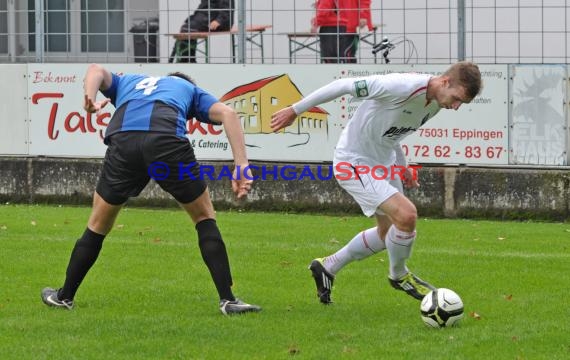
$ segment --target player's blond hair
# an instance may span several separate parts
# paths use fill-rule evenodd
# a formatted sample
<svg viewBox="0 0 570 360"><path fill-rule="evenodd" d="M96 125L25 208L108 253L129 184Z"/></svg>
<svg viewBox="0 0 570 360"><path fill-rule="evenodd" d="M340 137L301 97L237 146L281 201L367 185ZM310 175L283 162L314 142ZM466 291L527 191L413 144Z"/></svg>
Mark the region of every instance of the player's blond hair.
<svg viewBox="0 0 570 360"><path fill-rule="evenodd" d="M469 61L462 61L452 65L451 67L447 69L443 75L449 77L451 86L462 86L465 90L468 97L472 99L480 93L482 86L481 74L477 65Z"/></svg>

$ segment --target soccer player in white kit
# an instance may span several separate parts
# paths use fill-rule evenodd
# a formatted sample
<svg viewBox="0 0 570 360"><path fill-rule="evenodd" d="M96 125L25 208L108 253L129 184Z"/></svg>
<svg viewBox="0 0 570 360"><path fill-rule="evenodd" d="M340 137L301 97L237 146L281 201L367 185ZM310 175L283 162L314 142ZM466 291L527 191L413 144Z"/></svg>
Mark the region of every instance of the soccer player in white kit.
<svg viewBox="0 0 570 360"><path fill-rule="evenodd" d="M478 66L464 60L451 66L443 74L436 76L427 74L397 73L356 78L344 78L336 80L316 90L300 101L273 114L271 124L273 131L278 131L292 124L299 115L313 107L330 101L347 93L362 101L342 132L334 153L333 167L339 184L356 200L367 217L375 216L377 225L356 235L349 243L334 254L313 260L309 267L316 282L318 299L324 304L331 303L332 284L338 271L350 262L363 259L386 249L389 257L389 283L396 289L404 291L420 301L434 287L413 274L406 266L406 261L410 256L416 233L417 210L415 206L403 193L403 186L414 188L419 186L415 172L408 166L400 144L401 140L418 129L442 108L457 110L462 104L470 102L481 90L481 76ZM398 173L389 174L394 164L406 169L402 176ZM376 172L363 170L376 168Z"/></svg>

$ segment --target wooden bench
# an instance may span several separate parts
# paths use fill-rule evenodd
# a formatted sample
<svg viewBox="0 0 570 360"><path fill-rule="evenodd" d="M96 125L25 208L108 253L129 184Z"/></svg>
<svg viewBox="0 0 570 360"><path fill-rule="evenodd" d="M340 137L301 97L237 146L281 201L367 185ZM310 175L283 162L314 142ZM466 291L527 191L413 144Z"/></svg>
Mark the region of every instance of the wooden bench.
<svg viewBox="0 0 570 360"><path fill-rule="evenodd" d="M224 35L230 35L231 39L232 58L232 62L236 62L235 54L237 45L234 37L239 34L238 28L235 26L229 31L196 32L167 34L166 35L174 37L178 41L194 39L198 41L198 45L203 44L204 46L204 50L196 49L197 54L199 53L205 55L205 62L209 63L210 52L209 39L211 36ZM264 52L263 33L268 29L273 27L270 25L251 25L246 27L246 40L261 51L261 61L264 62Z"/></svg>
<svg viewBox="0 0 570 360"><path fill-rule="evenodd" d="M319 32L289 32L280 34L288 36L289 46L289 57L290 63L293 63L294 54L306 48L320 56L319 37ZM376 45L377 41L377 29L383 25L374 25L372 31L364 33L358 33L361 42L365 43L372 46ZM377 55L374 53L374 63L377 63Z"/></svg>

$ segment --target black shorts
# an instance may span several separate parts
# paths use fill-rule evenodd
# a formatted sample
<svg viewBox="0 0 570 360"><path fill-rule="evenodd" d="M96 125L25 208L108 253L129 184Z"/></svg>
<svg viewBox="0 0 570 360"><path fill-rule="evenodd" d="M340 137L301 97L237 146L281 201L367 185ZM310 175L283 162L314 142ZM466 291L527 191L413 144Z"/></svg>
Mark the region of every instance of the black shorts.
<svg viewBox="0 0 570 360"><path fill-rule="evenodd" d="M110 204L117 205L125 203L129 198L138 196L148 183L151 177L156 181L161 188L169 193L179 202L183 204L191 202L200 196L206 189L207 185L200 177L199 165L196 160L192 147L187 139L178 137L174 135L146 132L120 132L112 135L106 139L108 146L105 156L103 167L96 190L101 197Z"/></svg>

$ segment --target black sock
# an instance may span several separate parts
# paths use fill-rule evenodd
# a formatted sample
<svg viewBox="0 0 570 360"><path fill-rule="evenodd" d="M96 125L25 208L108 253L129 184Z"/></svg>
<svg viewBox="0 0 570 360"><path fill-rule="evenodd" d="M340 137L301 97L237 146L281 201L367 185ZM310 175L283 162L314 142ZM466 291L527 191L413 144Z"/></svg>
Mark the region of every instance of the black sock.
<svg viewBox="0 0 570 360"><path fill-rule="evenodd" d="M208 268L214 282L220 298L232 301L236 299L231 291L232 281L229 262L225 246L215 220L211 219L207 219L196 224L196 229L198 233L199 245L202 257Z"/></svg>
<svg viewBox="0 0 570 360"><path fill-rule="evenodd" d="M83 279L96 260L100 252L105 235L98 234L86 228L86 229L81 238L77 240L71 255L67 269L65 282L63 288L58 291L58 298L61 300L65 299L72 300Z"/></svg>

